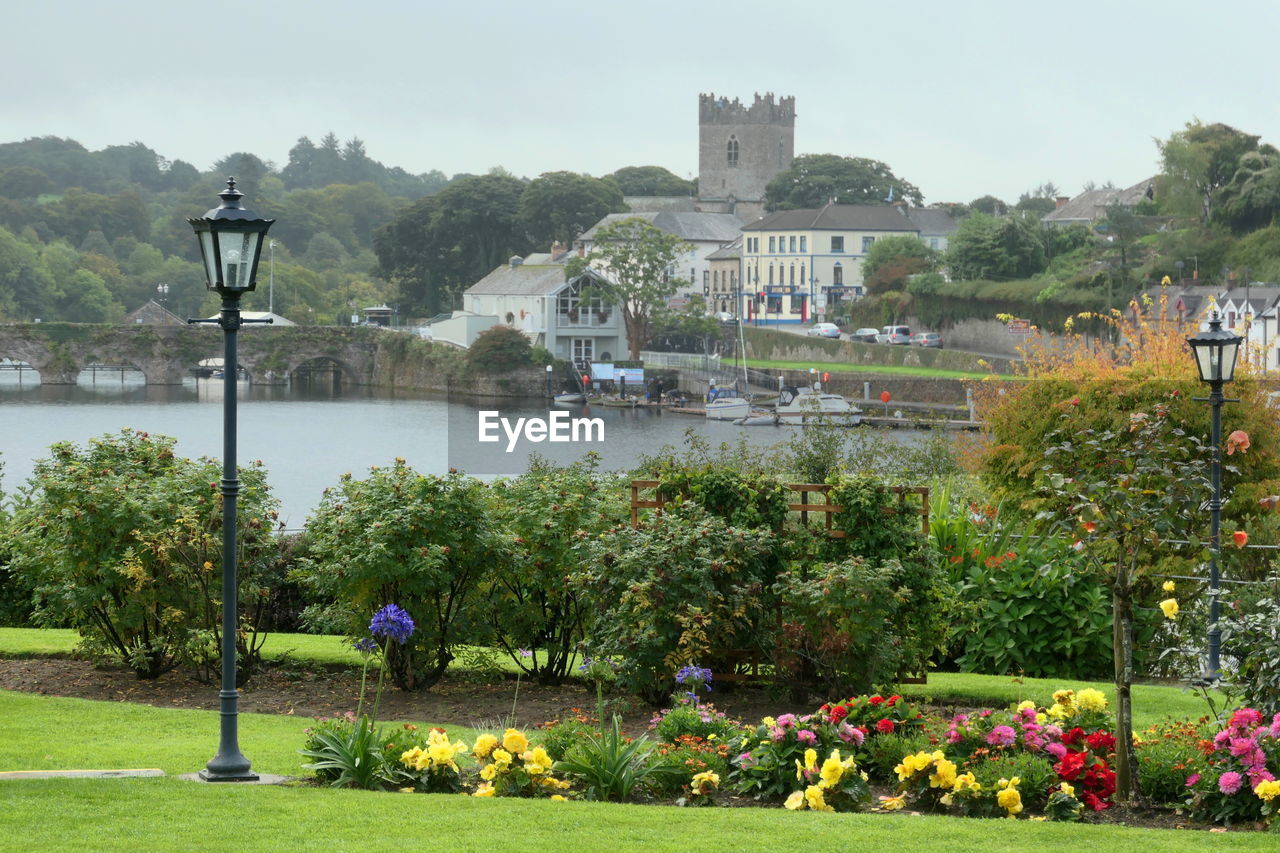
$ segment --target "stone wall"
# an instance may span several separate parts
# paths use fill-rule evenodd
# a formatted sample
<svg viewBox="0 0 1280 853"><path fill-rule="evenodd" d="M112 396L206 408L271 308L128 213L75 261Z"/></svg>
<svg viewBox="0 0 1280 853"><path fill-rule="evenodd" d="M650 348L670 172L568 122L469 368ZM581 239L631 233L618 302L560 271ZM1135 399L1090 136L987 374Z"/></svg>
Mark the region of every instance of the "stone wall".
<svg viewBox="0 0 1280 853"><path fill-rule="evenodd" d="M985 372L989 369L999 373L1011 372L1010 359L998 357L983 357L969 352L876 344L868 344L813 337L803 337L791 333L757 329L743 329L748 358L772 361L795 362L813 362L815 367L823 363L839 362L864 366L871 369L877 366L919 366L950 370ZM979 364L980 357L988 363L989 368ZM1001 325L999 334L1008 335Z"/></svg>

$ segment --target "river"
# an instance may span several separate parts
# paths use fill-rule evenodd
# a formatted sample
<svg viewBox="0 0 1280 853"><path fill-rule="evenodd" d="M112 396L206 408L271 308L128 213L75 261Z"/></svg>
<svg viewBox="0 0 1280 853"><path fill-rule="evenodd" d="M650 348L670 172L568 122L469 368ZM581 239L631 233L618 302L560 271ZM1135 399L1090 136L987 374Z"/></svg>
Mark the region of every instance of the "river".
<svg viewBox="0 0 1280 853"><path fill-rule="evenodd" d="M324 489L337 484L343 472L362 477L371 466L386 466L399 456L420 473L444 473L451 467L484 477L521 472L534 452L564 464L594 449L606 470L631 469L640 456L684 443L687 429L715 444L743 440L762 453L790 438L797 427L743 427L670 412L593 407L564 409L562 416L600 418L604 441L555 443L522 441L508 455L506 435L496 426L497 442L478 444L479 412L493 410L513 425L519 417L548 419L548 407L543 402L463 398L361 387L316 392L302 388L240 384L238 398L238 456L241 464L262 459L288 527L298 528L319 503ZM4 491L13 492L28 480L36 460L45 457L50 444L60 441L82 442L126 427L175 437L179 455L222 457L223 380L189 380L181 386L146 386L137 375L104 372L73 386L40 386L30 375L20 384L17 371L0 371L0 423L4 438L0 448Z"/></svg>

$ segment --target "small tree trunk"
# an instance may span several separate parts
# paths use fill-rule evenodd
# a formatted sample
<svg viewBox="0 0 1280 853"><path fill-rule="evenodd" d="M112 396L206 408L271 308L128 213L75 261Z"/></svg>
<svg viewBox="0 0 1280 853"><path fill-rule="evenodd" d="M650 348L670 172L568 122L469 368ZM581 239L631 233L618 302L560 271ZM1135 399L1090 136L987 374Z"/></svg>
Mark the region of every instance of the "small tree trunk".
<svg viewBox="0 0 1280 853"><path fill-rule="evenodd" d="M1115 757L1116 791L1114 799L1118 802L1129 802L1134 796L1136 787L1133 772L1134 767L1131 695L1133 648L1131 589L1126 577L1118 580L1113 587L1113 644L1114 678L1117 704L1116 749Z"/></svg>

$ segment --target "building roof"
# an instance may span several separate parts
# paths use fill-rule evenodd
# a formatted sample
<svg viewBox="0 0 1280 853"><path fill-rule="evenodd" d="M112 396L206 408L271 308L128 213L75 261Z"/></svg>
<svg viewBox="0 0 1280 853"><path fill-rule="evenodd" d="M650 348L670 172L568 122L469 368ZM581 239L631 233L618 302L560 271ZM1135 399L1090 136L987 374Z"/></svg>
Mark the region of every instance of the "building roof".
<svg viewBox="0 0 1280 853"><path fill-rule="evenodd" d="M947 236L956 230L958 226L954 219L944 210L933 208L910 208L907 213L908 218L924 235L937 236Z"/></svg>
<svg viewBox="0 0 1280 853"><path fill-rule="evenodd" d="M665 210L657 211L609 214L577 238L579 242L591 241L596 231L603 226L627 219L634 218L642 219L659 230L690 242L704 242L727 243L737 238L742 228L742 219L732 214Z"/></svg>
<svg viewBox="0 0 1280 853"><path fill-rule="evenodd" d="M565 265L561 263L533 263L523 262L513 265L509 262L494 270L463 292L468 295L544 296L554 294L565 285Z"/></svg>
<svg viewBox="0 0 1280 853"><path fill-rule="evenodd" d="M919 232L919 227L901 213L897 207L881 205L840 205L828 204L824 208L777 211L742 227L742 231L783 230L825 230Z"/></svg>
<svg viewBox="0 0 1280 853"><path fill-rule="evenodd" d="M707 255L707 260L737 260L741 258L741 251L742 245L741 236L731 243Z"/></svg>
<svg viewBox="0 0 1280 853"><path fill-rule="evenodd" d="M1151 177L1123 190L1113 189L1092 190L1083 192L1041 218L1041 222L1048 223L1093 222L1106 217L1108 207L1118 204L1128 207L1133 207L1145 197L1149 188L1154 188L1155 178Z"/></svg>

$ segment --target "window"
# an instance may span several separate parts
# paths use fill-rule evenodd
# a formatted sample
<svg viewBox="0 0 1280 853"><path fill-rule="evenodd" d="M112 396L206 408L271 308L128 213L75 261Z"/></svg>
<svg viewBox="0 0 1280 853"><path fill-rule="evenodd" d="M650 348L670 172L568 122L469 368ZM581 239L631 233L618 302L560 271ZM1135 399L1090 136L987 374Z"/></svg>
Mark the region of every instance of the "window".
<svg viewBox="0 0 1280 853"><path fill-rule="evenodd" d="M935 250L939 249L939 238L930 238L929 243L931 249Z"/></svg>
<svg viewBox="0 0 1280 853"><path fill-rule="evenodd" d="M773 286L774 282L774 267L771 263L769 267L768 278L768 284Z"/></svg>
<svg viewBox="0 0 1280 853"><path fill-rule="evenodd" d="M844 240L843 236L831 236L831 253L844 253Z"/></svg>
<svg viewBox="0 0 1280 853"><path fill-rule="evenodd" d="M804 303L806 296L802 294L793 294L790 298L790 312L794 314L800 313L802 312Z"/></svg>
<svg viewBox="0 0 1280 853"><path fill-rule="evenodd" d="M730 135L727 145L727 165L732 168L738 166L739 156L739 144L735 136Z"/></svg>
<svg viewBox="0 0 1280 853"><path fill-rule="evenodd" d="M768 238L769 241L768 246L768 250L770 254L776 253L776 244L775 246L776 239L773 235Z"/></svg>
<svg viewBox="0 0 1280 853"><path fill-rule="evenodd" d="M794 235L789 238L789 252L794 253L796 252L797 239Z"/></svg>
<svg viewBox="0 0 1280 853"><path fill-rule="evenodd" d="M730 270L729 275L729 285L730 289L736 289L737 285L737 270Z"/></svg>
<svg viewBox="0 0 1280 853"><path fill-rule="evenodd" d="M801 263L800 268L800 273L799 277L802 284L806 282L805 273L805 265Z"/></svg>
<svg viewBox="0 0 1280 853"><path fill-rule="evenodd" d="M590 338L574 338L572 341L572 356L575 364L581 364L592 360L594 351L594 340Z"/></svg>
<svg viewBox="0 0 1280 853"><path fill-rule="evenodd" d="M807 251L806 245L807 237L805 236L799 236L799 250L802 254Z"/></svg>
<svg viewBox="0 0 1280 853"><path fill-rule="evenodd" d="M875 238L874 236L864 236L862 239L862 253L867 253L870 249L874 242Z"/></svg>
<svg viewBox="0 0 1280 853"><path fill-rule="evenodd" d="M789 267L789 284L795 285L796 281L796 269L794 264Z"/></svg>
<svg viewBox="0 0 1280 853"><path fill-rule="evenodd" d="M833 268L833 280L832 284L836 286L843 286L843 272L842 265L837 262Z"/></svg>
<svg viewBox="0 0 1280 853"><path fill-rule="evenodd" d="M704 289L709 287L711 272L704 269L703 281ZM716 283L718 286L718 271L716 277Z"/></svg>

